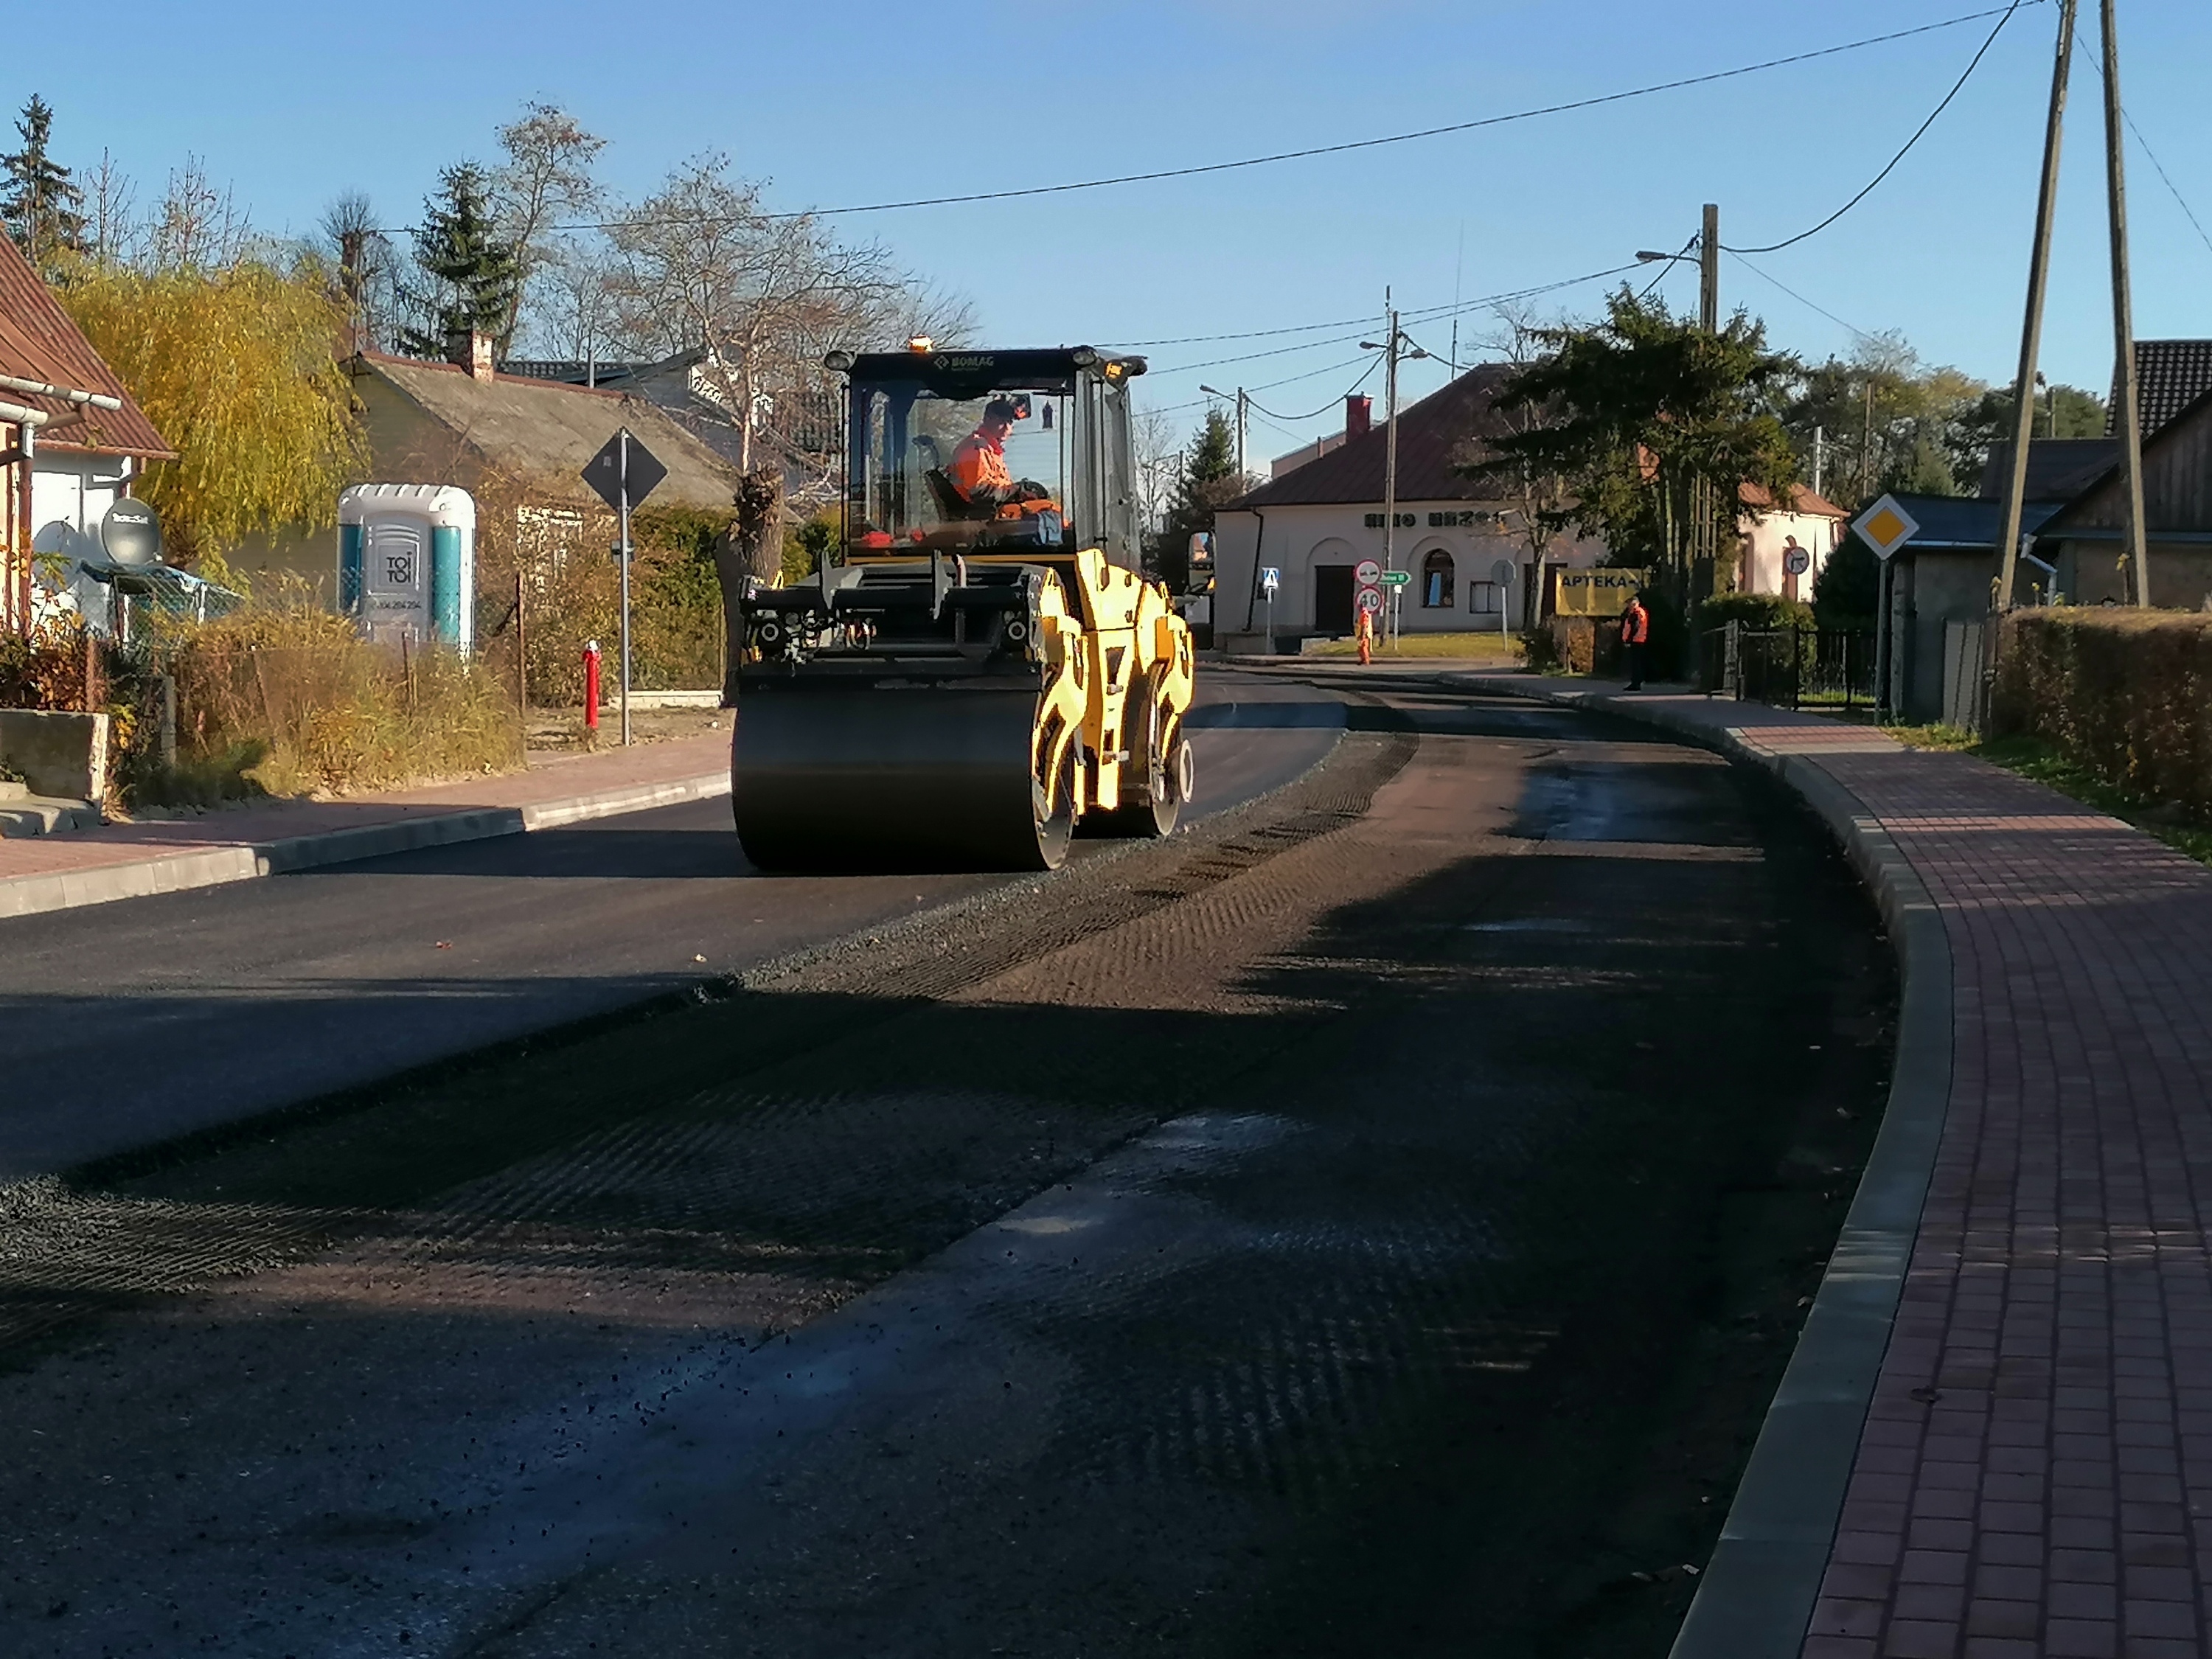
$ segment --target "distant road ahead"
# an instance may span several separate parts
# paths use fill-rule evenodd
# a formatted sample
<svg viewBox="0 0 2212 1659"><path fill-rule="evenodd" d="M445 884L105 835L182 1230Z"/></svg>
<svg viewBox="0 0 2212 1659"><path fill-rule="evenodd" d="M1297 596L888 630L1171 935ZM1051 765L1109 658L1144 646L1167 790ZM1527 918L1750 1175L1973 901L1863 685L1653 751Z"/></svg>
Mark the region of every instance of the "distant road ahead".
<svg viewBox="0 0 2212 1659"><path fill-rule="evenodd" d="M901 918L1007 879L988 875L762 878L742 860L725 799L694 803L558 830L459 844L258 881L0 921L0 1027L9 1060L0 1099L0 1181L18 1179L248 1115L629 1004ZM1320 691L1212 670L1204 674L1193 731L1199 760L1198 817L1228 810L1299 777L1329 750L1343 725L1342 705Z"/></svg>

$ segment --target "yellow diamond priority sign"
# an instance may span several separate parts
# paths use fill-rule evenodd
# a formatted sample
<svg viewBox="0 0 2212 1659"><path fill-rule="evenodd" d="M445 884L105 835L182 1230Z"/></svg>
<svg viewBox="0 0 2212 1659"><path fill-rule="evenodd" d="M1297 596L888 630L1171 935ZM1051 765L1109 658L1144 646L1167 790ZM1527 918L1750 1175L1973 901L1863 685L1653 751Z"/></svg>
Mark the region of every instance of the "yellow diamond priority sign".
<svg viewBox="0 0 2212 1659"><path fill-rule="evenodd" d="M1852 524L1852 529L1885 562L1912 538L1921 526L1890 495L1885 495L1859 516Z"/></svg>

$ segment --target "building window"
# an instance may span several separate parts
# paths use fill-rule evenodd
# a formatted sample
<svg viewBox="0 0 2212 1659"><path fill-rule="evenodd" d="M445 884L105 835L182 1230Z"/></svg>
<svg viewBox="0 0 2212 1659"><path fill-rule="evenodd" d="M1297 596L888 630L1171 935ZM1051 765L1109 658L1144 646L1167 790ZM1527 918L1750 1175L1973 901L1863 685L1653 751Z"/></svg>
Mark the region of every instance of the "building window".
<svg viewBox="0 0 2212 1659"><path fill-rule="evenodd" d="M1469 611L1473 614L1495 616L1503 610L1503 592L1500 585L1493 581L1476 580L1469 584Z"/></svg>
<svg viewBox="0 0 2212 1659"><path fill-rule="evenodd" d="M1422 604L1425 608L1452 608L1455 604L1455 568L1451 556L1444 551L1436 550L1425 556L1422 568Z"/></svg>

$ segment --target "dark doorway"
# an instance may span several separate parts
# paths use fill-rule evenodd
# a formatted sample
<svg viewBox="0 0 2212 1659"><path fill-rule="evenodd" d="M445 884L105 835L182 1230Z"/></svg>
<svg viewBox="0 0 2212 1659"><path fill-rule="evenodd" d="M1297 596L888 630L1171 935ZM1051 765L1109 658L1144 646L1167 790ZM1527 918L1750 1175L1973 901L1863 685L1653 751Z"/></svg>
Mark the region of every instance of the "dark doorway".
<svg viewBox="0 0 2212 1659"><path fill-rule="evenodd" d="M1353 629L1354 568L1349 565L1314 566L1315 629L1320 633L1349 635Z"/></svg>

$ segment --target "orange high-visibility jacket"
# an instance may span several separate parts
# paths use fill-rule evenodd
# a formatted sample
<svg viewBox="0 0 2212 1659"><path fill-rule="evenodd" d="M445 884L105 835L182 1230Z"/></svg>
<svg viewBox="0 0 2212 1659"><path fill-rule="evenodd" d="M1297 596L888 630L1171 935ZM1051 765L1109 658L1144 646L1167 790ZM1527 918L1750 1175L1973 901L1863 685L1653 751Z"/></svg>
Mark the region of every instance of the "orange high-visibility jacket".
<svg viewBox="0 0 2212 1659"><path fill-rule="evenodd" d="M1621 637L1626 645L1642 645L1647 642L1649 629L1649 612L1640 602L1632 600L1622 617Z"/></svg>
<svg viewBox="0 0 2212 1659"><path fill-rule="evenodd" d="M972 434L957 446L946 475L965 498L974 501L981 493L1003 494L1011 490L1013 482L1004 461L1002 448L988 441L980 432Z"/></svg>

